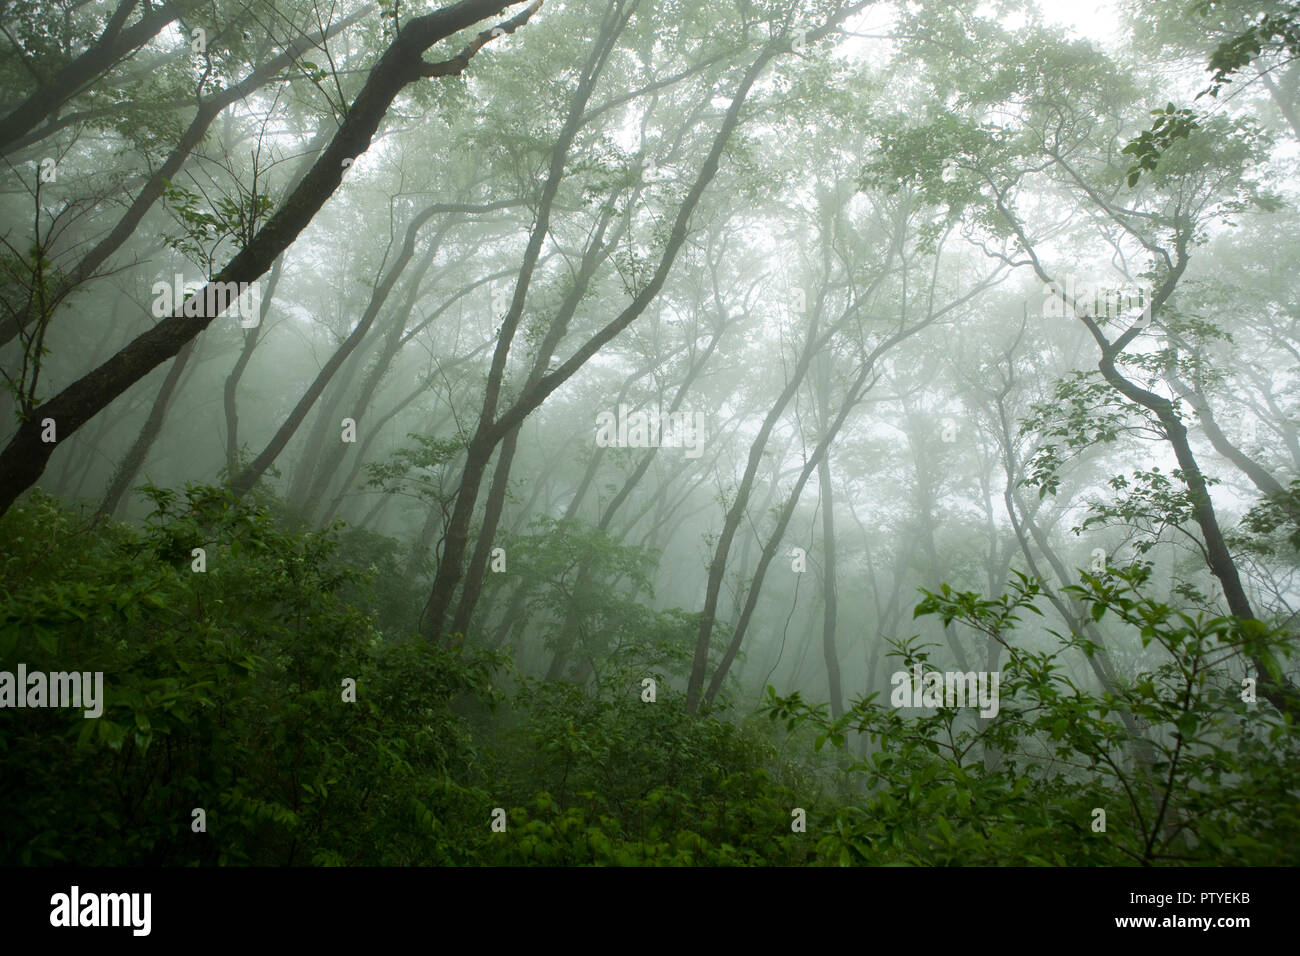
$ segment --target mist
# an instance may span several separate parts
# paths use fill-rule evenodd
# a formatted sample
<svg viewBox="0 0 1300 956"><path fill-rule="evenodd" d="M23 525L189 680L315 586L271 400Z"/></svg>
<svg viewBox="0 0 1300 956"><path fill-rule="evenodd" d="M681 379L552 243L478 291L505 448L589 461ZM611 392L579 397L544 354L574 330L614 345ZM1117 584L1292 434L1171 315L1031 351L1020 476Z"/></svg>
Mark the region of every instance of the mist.
<svg viewBox="0 0 1300 956"><path fill-rule="evenodd" d="M442 6L301 0L20 0L4 5L0 63L0 364L6 388L0 490L0 861L10 866L876 865L1286 865L1298 862L1300 559L1300 12L1288 2L1117 1L1085 16L1058 3L793 0L462 0Z"/></svg>

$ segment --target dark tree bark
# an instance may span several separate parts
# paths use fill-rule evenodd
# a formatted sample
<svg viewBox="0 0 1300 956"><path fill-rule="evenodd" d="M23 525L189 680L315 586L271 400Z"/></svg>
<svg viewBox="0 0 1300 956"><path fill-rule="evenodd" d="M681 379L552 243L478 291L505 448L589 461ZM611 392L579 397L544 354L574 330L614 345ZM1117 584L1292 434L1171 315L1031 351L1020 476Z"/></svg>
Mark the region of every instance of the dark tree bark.
<svg viewBox="0 0 1300 956"><path fill-rule="evenodd" d="M468 450L466 470L446 540L446 548L422 618L429 638L437 642L442 637L446 613L461 576L470 523L482 477L494 447L513 429L604 346L640 316L660 292L685 241L689 222L705 190L717 173L723 152L740 120L740 113L753 85L774 56L791 49L791 39L776 36L764 46L742 78L698 176L680 206L653 276L627 307L560 366L543 377L492 424L500 383L489 380L489 391L478 431ZM835 11L824 26L805 34L808 40L816 41L829 34L841 20L866 6L871 0L866 0ZM522 308L520 290L516 289L516 304ZM503 338L513 334L513 327L507 331L503 324ZM499 350L500 364L504 365L505 351Z"/></svg>
<svg viewBox="0 0 1300 956"><path fill-rule="evenodd" d="M94 276L96 272L137 230L144 217L164 191L166 182L175 177L216 118L230 105L247 97L276 78L306 50L326 40L357 21L365 14L364 10L332 26L322 34L300 37L284 51L257 69L241 82L200 103L194 118L166 159L147 180L111 231L92 248L63 278L51 297L52 307L56 307ZM21 316L9 316L0 328L0 345L7 344L35 318L29 313Z"/></svg>
<svg viewBox="0 0 1300 956"><path fill-rule="evenodd" d="M1236 565L1223 536L1206 482L1190 444L1187 430L1170 401L1130 381L1116 368L1115 359L1131 337L1127 333L1112 344L1104 345L1099 367L1107 381L1128 398L1153 412L1161 423L1167 440L1173 449L1192 503L1194 518L1201 532L1210 571L1219 581L1229 608L1234 616L1249 620L1255 617ZM1300 696L1290 684L1272 677L1262 661L1256 658L1251 661L1256 669L1261 694L1283 712L1300 716ZM1099 329L1094 333L1100 343L1105 341ZM1095 324L1085 317L1085 321L1095 329Z"/></svg>
<svg viewBox="0 0 1300 956"><path fill-rule="evenodd" d="M372 70L330 144L297 187L251 241L196 296L218 296L215 284L254 282L303 231L341 182L345 161L366 150L389 107L404 87L425 75L430 66L422 60L422 53L434 44L521 0L465 0L409 21ZM73 433L154 368L171 357L210 324L215 315L186 316L183 306L35 410L20 426L0 456L0 515L6 511L20 495L40 478L56 444L41 441L41 419L53 418L63 438ZM537 0L524 12L501 24L504 32L512 32L526 22L541 3ZM491 31L482 31L454 62L467 64L468 57L492 37Z"/></svg>
<svg viewBox="0 0 1300 956"><path fill-rule="evenodd" d="M1173 223L1175 230L1173 256L1165 255L1167 267L1162 281L1151 297L1149 317L1146 322L1136 323L1111 342L1086 309L1072 304L1073 310L1098 345L1100 352L1098 367L1104 379L1119 393L1156 416L1174 453L1192 504L1193 518L1201 532L1208 568L1219 582L1231 614L1246 620L1256 619L1220 526L1204 475L1191 447L1187 430L1171 401L1133 382L1120 372L1116 363L1127 347L1158 315L1174 292L1189 262L1189 245L1194 225L1184 216L1177 216ZM1300 693L1284 679L1280 681L1273 678L1262 661L1256 658L1251 661L1257 671L1261 695L1284 713L1300 716ZM999 200L1000 209L1028 253L1031 265L1040 279L1049 284L1053 282L1035 252L1021 225Z"/></svg>
<svg viewBox="0 0 1300 956"><path fill-rule="evenodd" d="M227 427L227 480L233 479L240 471L238 432L238 415L237 392L239 384L258 344L283 272L285 256L281 255L276 259L269 276L266 290L259 304L258 325L246 332L240 355L232 371L225 381L223 389L223 404ZM317 133L293 177L290 188L294 188L311 167L320 151L328 140L323 126Z"/></svg>
<svg viewBox="0 0 1300 956"><path fill-rule="evenodd" d="M470 526L483 477L497 444L522 422L522 417L510 427L493 434L509 351L523 315L524 304L550 224L550 219L570 150L581 126L586 105L616 40L632 13L622 14L612 5L604 15L594 49L584 67L570 103L568 113L552 150L548 174L540 196L535 221L526 245L511 302L503 319L484 393L479 420L467 448L466 462L431 591L420 619L434 643L442 638L446 618L462 576Z"/></svg>
<svg viewBox="0 0 1300 956"><path fill-rule="evenodd" d="M411 335L406 333L406 318L412 311L419 292L419 283L412 283L409 294L389 326L380 352L367 371L357 394L349 408L350 414L360 425L368 414L375 394L392 364ZM343 443L330 443L324 447L315 465L303 475L311 478L309 486L304 479L302 494L295 504L302 510L313 509L313 503L323 502L347 451ZM498 273L467 285L446 300L426 319L419 323L415 331L425 328L457 301L474 289L503 273ZM355 450L354 468L342 484L345 490L359 469L369 442L364 440ZM331 505L321 511L319 518L327 522L337 506ZM366 428L367 439L380 423ZM449 363L448 368L460 363Z"/></svg>
<svg viewBox="0 0 1300 956"><path fill-rule="evenodd" d="M499 525L522 422L504 437L486 503L480 531L473 550L452 625L453 633L466 634L480 594L495 535ZM614 198L612 194L586 251L573 287L566 296L540 345L524 387L525 391L536 383L548 366L588 288L600 262L623 233L621 228L606 242L605 233L613 214ZM622 226L628 226L631 217L625 217Z"/></svg>
<svg viewBox="0 0 1300 956"><path fill-rule="evenodd" d="M145 14L130 27L124 26L139 0L122 0L111 16L96 43L41 84L20 104L0 120L0 149L31 130L68 100L87 88L122 59L153 38L178 16L179 10L169 3Z"/></svg>

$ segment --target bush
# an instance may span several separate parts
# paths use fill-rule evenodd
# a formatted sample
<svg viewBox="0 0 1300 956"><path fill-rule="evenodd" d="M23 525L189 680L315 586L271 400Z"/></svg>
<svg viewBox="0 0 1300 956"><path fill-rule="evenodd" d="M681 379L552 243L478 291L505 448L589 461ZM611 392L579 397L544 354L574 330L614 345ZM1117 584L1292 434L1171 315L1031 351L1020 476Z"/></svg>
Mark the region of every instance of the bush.
<svg viewBox="0 0 1300 956"><path fill-rule="evenodd" d="M464 695L486 696L494 658L439 650L406 635L382 635L368 611L342 598L367 593L367 575L341 559L338 530L294 534L275 526L265 505L212 488L191 486L182 494L149 487L155 509L146 528L87 524L39 493L0 519L0 536L10 544L0 572L0 660L32 670L103 671L106 704L99 720L67 708L0 711L0 801L0 862L99 865L233 863L387 864L429 861L445 843L428 824L420 798L434 792L473 801L475 792L445 786L449 776L470 777L476 756L464 720L452 714L452 703ZM344 702L344 679L355 680L355 703ZM205 550L206 571L194 570L194 548ZM206 832L195 832L197 807L206 813Z"/></svg>
<svg viewBox="0 0 1300 956"><path fill-rule="evenodd" d="M502 750L498 779L515 782L501 794L511 805L510 839L489 842L489 860L509 864L686 865L794 865L809 861L812 842L806 834L792 832L792 810L798 807L814 819L826 803L814 779L781 766L771 742L751 728L739 727L714 716L697 717L687 714L682 696L660 689L654 702L643 701L638 676L625 672L596 696L568 683L528 684L520 694L517 732L499 735L512 743Z"/></svg>
<svg viewBox="0 0 1300 956"><path fill-rule="evenodd" d="M792 727L807 723L841 748L850 729L868 734L880 749L854 767L868 778L870 792L864 806L845 808L817 848L825 859L845 863L1067 864L1072 865L1154 864L1275 865L1296 862L1300 838L1300 737L1293 722L1264 701L1244 702L1241 682L1229 678L1224 665L1233 659L1263 660L1276 676L1287 638L1258 621L1187 614L1140 595L1149 571L1141 566L1084 577L1071 591L1097 622L1109 614L1139 635L1143 645L1160 645L1164 663L1099 694L1079 687L1067 675L1060 656L1070 648L1092 656L1100 648L1079 636L1066 637L1057 650L1028 652L1009 639L1023 612L1037 613L1038 583L1022 577L1010 593L990 601L946 588L926 596L915 613L940 615L946 625L957 620L1002 646L1010 658L1001 673L1001 706L995 717L977 721L943 708L915 718L866 697L835 722L796 695L780 699L770 687L768 714ZM927 656L908 641L895 653L909 670ZM1105 811L1105 831L1096 828L1098 809Z"/></svg>

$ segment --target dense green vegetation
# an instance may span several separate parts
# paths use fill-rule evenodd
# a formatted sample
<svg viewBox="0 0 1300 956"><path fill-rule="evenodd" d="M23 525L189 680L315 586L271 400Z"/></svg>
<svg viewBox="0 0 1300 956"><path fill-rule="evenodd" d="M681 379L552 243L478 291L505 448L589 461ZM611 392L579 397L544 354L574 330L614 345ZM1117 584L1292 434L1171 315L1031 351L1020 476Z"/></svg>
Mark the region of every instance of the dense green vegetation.
<svg viewBox="0 0 1300 956"><path fill-rule="evenodd" d="M0 865L1263 865L1300 863L1300 87L1300 2L1290 0L494 0L3 0L0 25Z"/></svg>
<svg viewBox="0 0 1300 956"><path fill-rule="evenodd" d="M1055 651L1016 646L1012 632L1041 595L1028 578L995 600L944 589L921 600L915 612L961 623L1008 648L1000 711L991 720L965 721L949 708L914 716L867 698L840 717L769 689L768 719L721 706L700 718L687 714L682 696L662 685L654 701L644 700L644 668L634 655L602 659L599 686L527 679L504 654L424 642L402 616L415 597L396 586L395 543L340 527L293 531L278 501L192 485L182 493L148 488L154 510L144 528L87 520L39 493L0 520L5 541L0 656L52 671L68 658L106 674L108 691L100 720L53 708L1 723L0 862L51 864L766 864L1287 863L1300 833L1300 735L1250 703L1211 667L1214 658L1233 651L1272 656L1285 642L1262 625L1185 613L1141 596L1144 569L1085 576L1076 593L1096 621L1112 615L1168 652L1168 662L1099 695L1074 684ZM928 659L923 647L897 647L905 668ZM1123 712L1142 723L1140 742L1116 716ZM1106 810L1106 833L1094 830L1094 807ZM497 807L506 811L504 833L490 826ZM193 549L203 548L207 569L194 571ZM793 809L806 812L806 832L797 832ZM1085 639L1068 637L1063 644L1090 652ZM204 832L196 832L194 808L205 810ZM342 689L345 677L356 681L355 701Z"/></svg>

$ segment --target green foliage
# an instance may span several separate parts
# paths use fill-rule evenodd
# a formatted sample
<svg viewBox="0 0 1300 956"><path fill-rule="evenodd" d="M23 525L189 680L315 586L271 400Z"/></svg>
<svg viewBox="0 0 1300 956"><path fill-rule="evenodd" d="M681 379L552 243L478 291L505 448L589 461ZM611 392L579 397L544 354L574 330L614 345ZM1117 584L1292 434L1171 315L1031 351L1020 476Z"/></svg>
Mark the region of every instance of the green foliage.
<svg viewBox="0 0 1300 956"><path fill-rule="evenodd" d="M1293 556L1296 551L1300 551L1300 480L1293 480L1289 487L1279 493L1265 496L1247 512L1242 519L1240 528L1234 538L1234 542L1249 548L1259 554L1271 556L1278 555Z"/></svg>
<svg viewBox="0 0 1300 956"><path fill-rule="evenodd" d="M406 863L429 861L440 844L414 825L412 802L449 774L467 777L476 757L463 720L452 715L451 704L465 694L487 696L493 659L479 655L461 657L415 640L381 634L365 613L342 598L365 593L365 574L340 560L338 532L290 533L276 526L263 506L214 488L191 487L183 493L148 489L156 508L146 529L87 525L39 494L4 517L0 532L9 545L1 573L0 660L38 670L103 671L106 698L102 718L88 719L68 708L0 711L0 748L6 768L0 790L7 809L0 827L0 860L12 863L72 862L81 865L232 863ZM206 809L207 833L191 832L192 809ZM206 572L190 570L193 547L206 549ZM343 679L356 680L356 703L342 701Z"/></svg>
<svg viewBox="0 0 1300 956"><path fill-rule="evenodd" d="M1111 476L1107 483L1118 495L1112 500L1095 500L1088 503L1089 516L1072 531L1077 535L1097 525L1121 524L1144 533L1134 541L1134 550L1144 555L1154 547L1165 529L1177 529L1194 523L1196 503L1186 484L1183 472L1176 468L1166 474L1156 465L1147 470L1134 470L1131 480L1123 474ZM1206 478L1206 485L1216 484L1217 480Z"/></svg>
<svg viewBox="0 0 1300 956"><path fill-rule="evenodd" d="M234 242L236 251L248 244L261 226L274 212L274 204L269 196L252 191L235 198L221 196L211 199L166 180L164 196L167 205L183 229L182 234L166 236L164 242L209 272L222 256L222 246L228 241Z"/></svg>
<svg viewBox="0 0 1300 956"><path fill-rule="evenodd" d="M21 324L30 323L20 335L23 351L23 359L14 375L9 369L0 369L4 390L13 397L15 418L20 422L27 421L30 411L42 401L35 391L41 368L50 351L45 340L54 309L54 293L65 279L64 274L38 242L29 246L25 255L20 255L12 245L0 251L0 313L7 319Z"/></svg>
<svg viewBox="0 0 1300 956"><path fill-rule="evenodd" d="M1154 171L1161 157L1176 141L1187 138L1196 130L1201 128L1193 110L1177 107L1171 102L1164 108L1151 111L1151 115L1155 118L1151 126L1122 148L1121 153L1134 158L1134 164L1127 172L1127 183L1130 188L1136 186L1143 173Z"/></svg>
<svg viewBox="0 0 1300 956"><path fill-rule="evenodd" d="M1261 622L1185 612L1143 595L1148 568L1111 569L1064 590L1095 626L1133 634L1154 662L1098 693L1073 679L1067 657L1100 652L1090 636L1067 634L1046 651L1019 637L1043 592L1037 581L1018 575L1011 591L991 599L945 587L927 593L914 612L972 632L1005 654L996 716L945 708L906 712L865 696L838 720L795 694L780 699L769 687L767 713L796 734L782 750L770 724L688 714L666 671L605 647L595 686L504 676L499 655L435 648L406 634L399 617L373 587L400 552L385 538L335 527L317 533L285 530L266 502L199 485L176 491L145 486L154 509L144 527L85 523L39 492L0 520L8 548L0 569L0 660L36 671L104 671L103 717L63 708L0 711L1 798L0 860L25 864L583 865L1292 863L1299 830L1300 745L1291 722L1240 694L1242 664L1259 660L1275 680L1289 651L1285 637ZM528 560L559 572L603 554L635 579L642 559L599 539L548 531ZM927 667L927 652L913 640L894 645L904 668ZM496 807L508 811L504 834L489 826ZM1107 810L1106 833L1091 829L1094 808ZM206 833L191 830L194 808L206 810ZM806 812L808 832L791 829L795 808ZM343 700L343 679L356 680L356 702ZM205 549L206 571L193 571L194 548ZM658 683L654 702L642 698L646 676Z"/></svg>
<svg viewBox="0 0 1300 956"><path fill-rule="evenodd" d="M179 491L145 486L154 508L144 527L87 523L39 492L0 519L6 550L0 570L0 661L34 671L103 671L105 692L100 719L64 707L0 711L0 797L7 807L0 826L0 861L12 864L149 865L707 864L801 863L811 861L810 841L790 829L792 807L816 814L822 789L812 773L778 757L769 737L717 718L689 716L661 667L657 701L641 700L643 663L659 653L655 626L694 630L692 623L602 604L590 613L619 615L625 636L644 625L641 656L608 646L598 689L523 680L511 701L500 690L502 658L486 652L439 649L409 635L403 613L387 604L414 605L393 568L401 552L394 541L339 526L317 532L287 531L274 517L278 504L199 485ZM566 558L553 532L536 565L610 558L617 574L641 574L645 555L578 534ZM491 811L499 806L511 811L506 835L490 830ZM191 830L195 807L206 813L206 833ZM344 701L344 678L355 680L356 702ZM203 548L206 571L193 570L195 548Z"/></svg>
<svg viewBox="0 0 1300 956"><path fill-rule="evenodd" d="M1055 383L1051 400L1032 404L1030 414L1020 421L1020 435L1033 435L1045 440L1034 452L1026 464L1027 475L1021 483L1038 488L1040 497L1056 493L1060 485L1060 473L1065 463L1098 444L1115 442L1124 434L1145 432L1163 438L1160 424L1148 410L1128 400L1103 379L1096 370L1073 372Z"/></svg>
<svg viewBox="0 0 1300 956"><path fill-rule="evenodd" d="M1184 613L1140 594L1150 572L1142 566L1083 577L1067 591L1095 622L1110 618L1161 652L1159 664L1098 693L1071 679L1064 656L1071 651L1094 656L1100 647L1079 634L1065 635L1053 651L1032 651L1012 635L1041 593L1040 584L1019 574L1010 592L990 601L968 592L928 592L915 611L967 626L1005 651L997 714L987 719L966 717L956 708L933 708L919 716L863 698L838 721L799 698L769 691L768 714L792 727L810 724L839 747L851 731L867 734L879 748L852 767L868 781L866 801L841 810L817 848L822 858L843 863L904 864L1112 865L1166 863L1260 865L1294 864L1300 825L1294 795L1300 783L1300 741L1293 723L1263 703L1245 703L1233 671L1243 661L1259 659L1280 674L1279 658L1289 651L1285 636L1256 621ZM901 642L895 654L908 669L926 663L926 653L911 642ZM1106 811L1106 830L1094 829L1097 808Z"/></svg>
<svg viewBox="0 0 1300 956"><path fill-rule="evenodd" d="M531 522L527 533L505 540L513 572L527 593L527 616L547 648L560 649L594 670L599 680L607 667L658 669L672 675L684 675L690 665L692 639L698 627L697 616L680 610L654 611L637 598L638 593L653 596L651 576L658 558L650 549L623 545L609 535L582 522L542 517Z"/></svg>
<svg viewBox="0 0 1300 956"><path fill-rule="evenodd" d="M365 468L368 474L367 486L381 490L384 494L407 494L444 507L454 496L454 489L449 493L446 484L454 478L451 467L466 448L462 439L447 439L410 433L408 437L413 444L395 450L386 461L366 463Z"/></svg>
<svg viewBox="0 0 1300 956"><path fill-rule="evenodd" d="M874 124L881 144L864 165L857 181L862 190L878 189L892 195L904 189L916 191L929 202L944 209L949 224L964 217L977 225L984 234L1005 240L1011 231L989 197L990 183L1003 190L1022 174L1024 143L1018 143L1014 134L988 123L977 123L946 112L921 125L904 115L883 117ZM943 226L935 222L921 231L921 249L933 252Z"/></svg>
<svg viewBox="0 0 1300 956"><path fill-rule="evenodd" d="M755 728L743 728L713 717L698 718L686 713L683 698L661 684L655 702L641 700L641 683L631 677L620 682L606 681L604 692L594 695L569 683L529 683L518 698L527 715L517 733L505 734L498 779L513 781L509 840L495 838L486 846L489 861L508 864L621 865L795 865L810 861L811 841L791 829L791 809L801 807L814 819L823 799L815 782L804 773L777 765L775 749Z"/></svg>
<svg viewBox="0 0 1300 956"><path fill-rule="evenodd" d="M1300 5L1285 2L1278 10L1261 12L1249 27L1222 40L1210 55L1207 68L1212 74L1211 84L1197 95L1197 100L1207 95L1215 99L1234 76L1253 62L1266 50L1284 53L1292 58L1300 55ZM1151 111L1155 122L1120 151L1136 161L1127 171L1127 183L1130 188L1136 186L1143 173L1155 172L1164 155L1178 143L1188 139L1204 128L1195 111L1168 103L1164 108ZM1191 13L1209 19L1224 5L1220 0L1200 0L1191 7Z"/></svg>
<svg viewBox="0 0 1300 956"><path fill-rule="evenodd" d="M1284 3L1278 11L1260 13L1256 22L1243 31L1222 41L1209 58L1208 69L1213 73L1211 86L1201 94L1216 97L1223 87L1231 83L1232 76L1250 64L1266 49L1284 52L1293 58L1300 55L1300 4ZM1215 0L1199 0L1193 11L1207 16L1217 4Z"/></svg>

